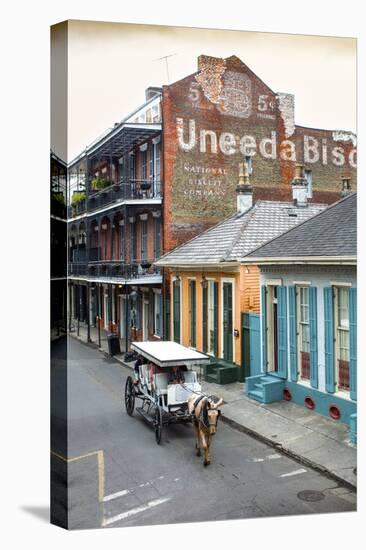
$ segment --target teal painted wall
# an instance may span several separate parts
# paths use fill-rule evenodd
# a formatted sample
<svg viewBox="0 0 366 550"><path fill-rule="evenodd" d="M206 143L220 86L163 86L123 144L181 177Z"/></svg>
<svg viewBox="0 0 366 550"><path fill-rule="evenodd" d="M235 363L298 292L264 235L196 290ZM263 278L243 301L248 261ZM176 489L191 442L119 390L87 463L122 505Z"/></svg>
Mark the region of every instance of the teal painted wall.
<svg viewBox="0 0 366 550"><path fill-rule="evenodd" d="M285 381L285 387L291 392L292 398L292 402L305 407L304 399L309 395L315 403L315 408L311 411L330 418L329 411L329 407L333 405L337 406L341 412L341 417L338 421L346 424L350 424L350 416L357 412L357 403L347 399L343 399L331 394L327 394L316 390L310 387L305 386L302 384Z"/></svg>

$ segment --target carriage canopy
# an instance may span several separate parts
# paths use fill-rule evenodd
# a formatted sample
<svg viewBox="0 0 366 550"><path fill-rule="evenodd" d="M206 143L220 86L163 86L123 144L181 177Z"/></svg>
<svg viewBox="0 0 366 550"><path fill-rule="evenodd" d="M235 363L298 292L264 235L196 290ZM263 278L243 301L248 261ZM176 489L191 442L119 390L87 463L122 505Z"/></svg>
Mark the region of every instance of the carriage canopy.
<svg viewBox="0 0 366 550"><path fill-rule="evenodd" d="M147 341L143 342L134 342L131 344L131 348L144 357L162 368L166 367L198 365L208 364L210 361L209 357L204 354L191 349L172 341Z"/></svg>

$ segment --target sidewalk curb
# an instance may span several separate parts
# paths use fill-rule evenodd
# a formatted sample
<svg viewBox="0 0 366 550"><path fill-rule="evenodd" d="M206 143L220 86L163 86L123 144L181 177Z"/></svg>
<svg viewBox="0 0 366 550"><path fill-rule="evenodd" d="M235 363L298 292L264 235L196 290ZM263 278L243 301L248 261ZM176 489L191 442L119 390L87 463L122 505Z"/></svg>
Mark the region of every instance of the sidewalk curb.
<svg viewBox="0 0 366 550"><path fill-rule="evenodd" d="M357 492L357 486L339 476L323 466L304 457L283 446L281 443L273 441L273 440L239 423L223 414L220 415L223 422L239 432L244 433L265 444L275 449L279 452L314 470L344 486L354 492ZM96 344L93 342L86 342L75 335L70 335L70 336L87 346L88 346L101 352L106 358L113 359L122 366L130 370L133 370L131 366L125 363L122 359L111 356Z"/></svg>
<svg viewBox="0 0 366 550"><path fill-rule="evenodd" d="M281 443L274 441L251 429L222 414L221 418L224 423L239 431L248 435L270 446L285 455L296 460L298 462L313 469L353 491L353 492L357 492L357 486L339 476L323 466L304 457L283 446Z"/></svg>

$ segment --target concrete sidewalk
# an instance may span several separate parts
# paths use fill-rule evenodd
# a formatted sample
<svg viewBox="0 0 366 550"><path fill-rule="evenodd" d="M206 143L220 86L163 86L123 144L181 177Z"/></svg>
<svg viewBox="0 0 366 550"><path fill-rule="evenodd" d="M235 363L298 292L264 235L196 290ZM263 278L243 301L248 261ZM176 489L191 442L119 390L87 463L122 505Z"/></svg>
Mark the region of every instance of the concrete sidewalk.
<svg viewBox="0 0 366 550"><path fill-rule="evenodd" d="M245 384L239 383L220 385L203 381L201 386L205 394L218 396L224 398L224 404L222 408L222 420L238 430L251 435L304 464L317 470L346 485L355 489L357 485L356 469L357 465L357 449L350 441L348 426L287 401L281 401L268 404L262 404L247 397L245 393ZM122 354L114 357L122 366L132 369L133 363L125 363ZM99 350L106 353L105 349Z"/></svg>
<svg viewBox="0 0 366 550"><path fill-rule="evenodd" d="M202 387L205 393L218 395L224 398L225 404L222 409L223 420L230 424L234 427L251 435L274 447L304 464L322 472L343 483L356 488L357 484L356 470L357 464L357 449L350 441L348 426L331 419L315 413L293 403L285 401L280 401L269 404L263 404L248 398L245 394L245 384L238 383L222 386L203 382Z"/></svg>

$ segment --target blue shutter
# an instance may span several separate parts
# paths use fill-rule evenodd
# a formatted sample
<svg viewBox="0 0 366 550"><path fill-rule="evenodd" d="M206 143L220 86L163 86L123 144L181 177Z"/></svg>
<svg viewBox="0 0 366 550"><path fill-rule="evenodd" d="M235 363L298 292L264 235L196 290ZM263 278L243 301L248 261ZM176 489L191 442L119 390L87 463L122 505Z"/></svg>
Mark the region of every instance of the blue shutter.
<svg viewBox="0 0 366 550"><path fill-rule="evenodd" d="M261 374L260 361L260 319L259 315L254 313L248 314L249 319L250 341L249 345L250 353L250 376L259 375Z"/></svg>
<svg viewBox="0 0 366 550"><path fill-rule="evenodd" d="M262 348L262 368L264 373L268 372L267 371L267 317L266 313L267 307L267 302L266 298L267 294L267 290L264 284L261 288L261 326Z"/></svg>
<svg viewBox="0 0 366 550"><path fill-rule="evenodd" d="M349 323L350 335L350 395L351 399L356 400L357 398L357 288L350 288L349 293L349 315L350 319Z"/></svg>
<svg viewBox="0 0 366 550"><path fill-rule="evenodd" d="M297 327L296 304L296 286L290 286L289 289L289 339L290 361L290 371L291 381L296 382L297 380L297 371L298 367L297 360Z"/></svg>
<svg viewBox="0 0 366 550"><path fill-rule="evenodd" d="M317 327L317 287L309 287L309 312L310 334L310 380L312 388L318 388L318 350Z"/></svg>
<svg viewBox="0 0 366 550"><path fill-rule="evenodd" d="M277 374L283 378L287 378L287 286L277 286L277 310L278 344L278 369Z"/></svg>
<svg viewBox="0 0 366 550"><path fill-rule="evenodd" d="M333 303L333 291L332 287L324 288L324 314L325 336L325 367L326 389L327 392L334 393L335 389L334 355L334 326Z"/></svg>

